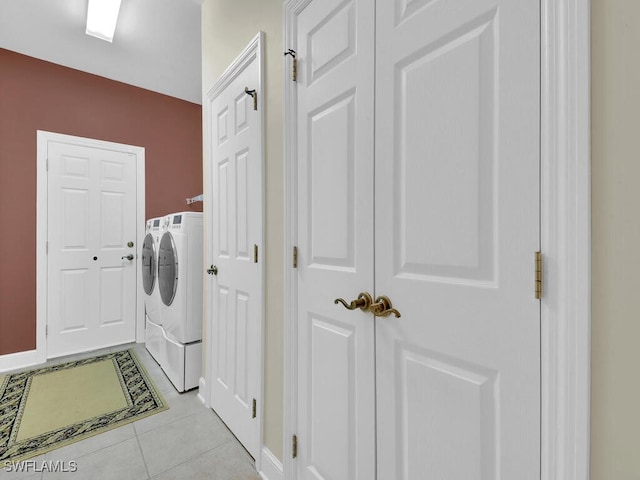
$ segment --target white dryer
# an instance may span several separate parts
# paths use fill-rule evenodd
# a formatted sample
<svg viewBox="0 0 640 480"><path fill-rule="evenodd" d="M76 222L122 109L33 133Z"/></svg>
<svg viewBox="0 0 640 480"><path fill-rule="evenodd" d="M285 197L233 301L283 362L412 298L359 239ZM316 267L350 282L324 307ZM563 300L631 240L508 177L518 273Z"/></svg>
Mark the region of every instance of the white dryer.
<svg viewBox="0 0 640 480"><path fill-rule="evenodd" d="M160 240L158 250L158 284L161 302L160 309L162 326L151 322L147 323L147 339L154 344L159 343L157 355L151 352L179 392L197 387L201 373L202 341L203 235L202 213L194 212L180 212L165 216L166 229Z"/></svg>

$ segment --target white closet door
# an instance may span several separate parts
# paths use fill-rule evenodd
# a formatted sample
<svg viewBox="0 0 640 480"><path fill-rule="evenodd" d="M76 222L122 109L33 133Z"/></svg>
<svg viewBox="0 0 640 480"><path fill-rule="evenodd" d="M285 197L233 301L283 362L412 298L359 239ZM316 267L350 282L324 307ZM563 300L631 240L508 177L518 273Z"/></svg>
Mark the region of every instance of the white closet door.
<svg viewBox="0 0 640 480"><path fill-rule="evenodd" d="M298 306L297 317L298 373L298 457L296 461L298 479L372 480L375 474L374 339L373 316L359 310L349 311L333 301L340 297L350 302L362 291L372 292L373 282L373 21L373 2L324 0L312 2L299 14L297 25L298 159Z"/></svg>
<svg viewBox="0 0 640 480"><path fill-rule="evenodd" d="M427 478L456 480L505 479L533 480L540 478L540 305L534 297L534 253L539 247L539 71L540 33L539 2L534 0L454 0L377 1L376 52L376 104L375 293L389 296L402 315L376 319L377 442L378 480Z"/></svg>
<svg viewBox="0 0 640 480"><path fill-rule="evenodd" d="M262 124L259 110L254 110L254 100L244 89L255 90L259 88L259 60L254 56L228 85L211 102L211 183L207 191L212 193L212 227L209 239L212 250L211 262L217 266L218 274L212 277L211 342L207 354L211 356L211 406L255 459L260 453L260 419L253 415L253 401L260 398L262 361L261 356L262 311L263 307L261 268L254 258L254 245L262 247Z"/></svg>
<svg viewBox="0 0 640 480"><path fill-rule="evenodd" d="M135 341L136 309L136 246L129 247L127 242L136 240L136 162L134 154L66 143L48 142L48 260L47 357L50 358ZM131 260L123 257L131 254Z"/></svg>

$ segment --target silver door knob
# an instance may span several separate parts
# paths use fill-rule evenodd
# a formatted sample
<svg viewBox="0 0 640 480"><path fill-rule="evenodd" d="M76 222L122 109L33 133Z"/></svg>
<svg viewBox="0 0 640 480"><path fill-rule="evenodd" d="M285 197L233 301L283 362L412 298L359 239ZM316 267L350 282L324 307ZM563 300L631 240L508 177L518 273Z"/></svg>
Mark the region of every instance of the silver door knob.
<svg viewBox="0 0 640 480"><path fill-rule="evenodd" d="M129 254L125 256L120 257L123 259L126 259L130 261L132 261L134 259L134 255L133 254Z"/></svg>
<svg viewBox="0 0 640 480"><path fill-rule="evenodd" d="M216 277L218 273L218 269L217 266L213 265L212 265L207 269L207 273L211 275L216 275Z"/></svg>

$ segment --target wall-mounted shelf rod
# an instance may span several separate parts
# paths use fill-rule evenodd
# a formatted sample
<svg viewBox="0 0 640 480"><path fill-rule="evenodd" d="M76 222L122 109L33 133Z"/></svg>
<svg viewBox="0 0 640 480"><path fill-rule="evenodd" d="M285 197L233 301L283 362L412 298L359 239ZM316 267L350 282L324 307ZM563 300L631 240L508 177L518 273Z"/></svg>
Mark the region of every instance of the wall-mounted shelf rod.
<svg viewBox="0 0 640 480"><path fill-rule="evenodd" d="M187 205L189 205L196 202L203 202L204 198L204 195L202 194L189 198L187 198L186 201Z"/></svg>

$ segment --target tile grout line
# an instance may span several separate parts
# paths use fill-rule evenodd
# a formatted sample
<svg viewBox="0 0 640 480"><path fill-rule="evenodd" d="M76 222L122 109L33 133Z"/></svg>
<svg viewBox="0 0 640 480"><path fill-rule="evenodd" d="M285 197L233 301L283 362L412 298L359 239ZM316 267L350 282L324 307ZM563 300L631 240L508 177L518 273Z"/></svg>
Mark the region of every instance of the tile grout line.
<svg viewBox="0 0 640 480"><path fill-rule="evenodd" d="M156 476L163 474L187 463L191 462L200 457L210 453L233 441L233 438L230 438L218 445L210 449L200 453L192 457L191 457L180 463L172 466L162 471L157 473Z"/></svg>
<svg viewBox="0 0 640 480"><path fill-rule="evenodd" d="M144 452L141 446L140 440L138 436L138 433L135 427L136 426L132 424L134 432L136 441L140 452L148 479L151 479L151 477L147 463L147 461L145 457Z"/></svg>
<svg viewBox="0 0 640 480"><path fill-rule="evenodd" d="M198 415L204 414L200 412L192 412L179 417L167 422L167 423L160 424L157 426L139 434L141 435L145 435L156 430L178 422L181 422L188 418ZM139 433L134 425L138 422L134 422L133 425L136 435L136 437ZM159 412L160 415L164 412ZM172 408L170 405L168 409ZM138 421L146 420L142 419ZM215 418L220 419L216 416ZM146 418L151 418L150 416ZM229 429L226 426L224 427Z"/></svg>

